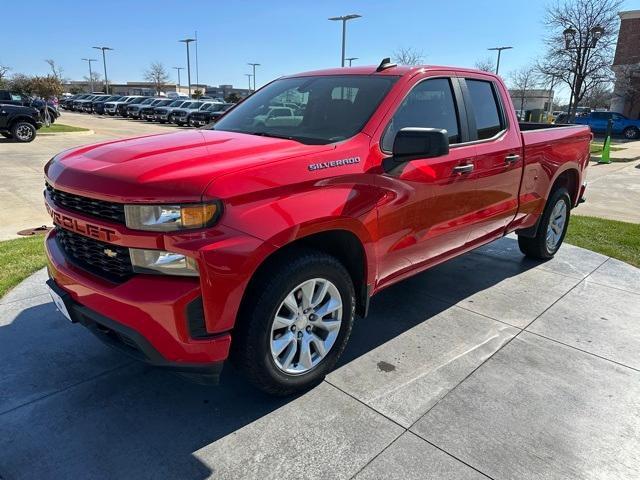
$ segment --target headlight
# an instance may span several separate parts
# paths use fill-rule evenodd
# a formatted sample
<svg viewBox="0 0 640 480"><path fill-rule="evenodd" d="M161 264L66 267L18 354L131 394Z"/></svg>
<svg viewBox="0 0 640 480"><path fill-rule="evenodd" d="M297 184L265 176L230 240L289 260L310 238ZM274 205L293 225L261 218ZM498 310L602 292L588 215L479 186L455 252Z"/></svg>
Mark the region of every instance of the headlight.
<svg viewBox="0 0 640 480"><path fill-rule="evenodd" d="M184 255L165 251L130 248L129 250L134 272L141 273L158 273L170 275L191 276L198 276L197 262L193 259Z"/></svg>
<svg viewBox="0 0 640 480"><path fill-rule="evenodd" d="M194 229L207 227L212 225L219 218L221 211L221 205L218 201L212 203L175 205L125 205L125 220L128 228L137 230L160 231L174 231L186 229Z"/></svg>

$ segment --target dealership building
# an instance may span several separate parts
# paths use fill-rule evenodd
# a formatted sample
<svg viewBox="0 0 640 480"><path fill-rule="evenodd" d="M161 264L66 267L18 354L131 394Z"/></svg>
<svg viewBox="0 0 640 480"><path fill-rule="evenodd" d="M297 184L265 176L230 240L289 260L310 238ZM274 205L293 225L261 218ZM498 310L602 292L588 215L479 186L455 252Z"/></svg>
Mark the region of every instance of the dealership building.
<svg viewBox="0 0 640 480"><path fill-rule="evenodd" d="M620 28L613 65L613 70L616 77L614 92L614 98L611 105L611 110L625 115L634 119L640 118L640 10L619 12L621 21Z"/></svg>

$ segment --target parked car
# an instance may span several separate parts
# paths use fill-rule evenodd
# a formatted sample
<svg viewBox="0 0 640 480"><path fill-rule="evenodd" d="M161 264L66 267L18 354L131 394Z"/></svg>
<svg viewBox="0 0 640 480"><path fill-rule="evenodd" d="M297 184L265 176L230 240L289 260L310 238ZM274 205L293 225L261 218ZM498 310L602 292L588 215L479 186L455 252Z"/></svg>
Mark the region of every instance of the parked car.
<svg viewBox="0 0 640 480"><path fill-rule="evenodd" d="M179 126L188 125L188 118L189 114L196 112L205 108L206 106L211 104L213 102L199 101L193 101L188 104L178 108L174 109L171 116L172 122Z"/></svg>
<svg viewBox="0 0 640 480"><path fill-rule="evenodd" d="M101 115L105 114L105 104L108 102L113 102L120 101L123 97L119 95L112 95L105 98L100 98L92 102L92 108L94 113Z"/></svg>
<svg viewBox="0 0 640 480"><path fill-rule="evenodd" d="M84 111L84 108L85 104L89 103L95 99L107 95L101 94L99 95L90 95L84 98L78 99L73 100L72 104L71 105L71 110L75 111L80 112Z"/></svg>
<svg viewBox="0 0 640 480"><path fill-rule="evenodd" d="M640 138L640 119L634 121L619 113L602 111L594 111L584 116L576 117L575 122L577 124L589 126L594 133L606 133L609 120L612 120L612 134L616 135L620 135L629 140L635 140Z"/></svg>
<svg viewBox="0 0 640 480"><path fill-rule="evenodd" d="M139 98L144 98L146 97L134 96L124 96L118 100L114 101L109 101L104 104L104 109L105 113L111 116L115 116L121 108L126 108L127 103L130 103Z"/></svg>
<svg viewBox="0 0 640 480"><path fill-rule="evenodd" d="M215 120L235 104L229 103L213 103L208 105L200 110L193 112L188 115L188 125L196 127L203 126L208 124Z"/></svg>
<svg viewBox="0 0 640 480"><path fill-rule="evenodd" d="M41 128L43 124L41 113L39 109L30 106L26 106L0 103L0 135L6 138L11 138L19 142L30 142L35 139L37 130Z"/></svg>
<svg viewBox="0 0 640 480"><path fill-rule="evenodd" d="M153 106L158 104L165 99L162 98L150 97L139 103L133 103L127 106L127 117L137 119L141 119L141 109L145 107Z"/></svg>
<svg viewBox="0 0 640 480"><path fill-rule="evenodd" d="M553 258L563 242L572 209L582 202L592 134L586 126L553 127L517 121L507 88L497 75L463 68L394 66L387 58L380 66L332 69L279 78L254 93L209 128L79 147L56 155L45 167L45 202L56 226L46 238L50 292L57 306L72 322L83 324L108 343L156 366L171 368L189 376L215 381L228 357L253 384L271 394L286 395L318 384L337 362L348 341L355 314L366 316L371 296L401 280L515 231L520 249L528 258ZM296 122L283 123L264 116L265 108L282 96L305 97Z"/></svg>
<svg viewBox="0 0 640 480"><path fill-rule="evenodd" d="M186 108L193 101L189 100L176 100L171 104L165 107L160 107L155 109L155 120L160 123L163 124L167 122L172 123L172 113L174 109L181 108Z"/></svg>
<svg viewBox="0 0 640 480"><path fill-rule="evenodd" d="M140 109L140 118L150 122L155 120L155 108L160 107L169 106L176 101L169 98L159 100L159 101L153 105L146 105ZM178 101L177 104L183 103Z"/></svg>
<svg viewBox="0 0 640 480"><path fill-rule="evenodd" d="M130 96L126 103L119 103L116 109L117 115L127 118L128 114L127 112L130 105L140 104L145 101L151 97L145 96Z"/></svg>

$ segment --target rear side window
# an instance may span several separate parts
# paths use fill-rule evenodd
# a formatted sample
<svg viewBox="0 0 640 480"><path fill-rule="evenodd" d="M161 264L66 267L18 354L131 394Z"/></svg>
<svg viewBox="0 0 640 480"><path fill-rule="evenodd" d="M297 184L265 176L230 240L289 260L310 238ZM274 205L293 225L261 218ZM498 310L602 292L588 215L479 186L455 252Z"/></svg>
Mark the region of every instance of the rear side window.
<svg viewBox="0 0 640 480"><path fill-rule="evenodd" d="M474 114L477 131L478 140L487 139L496 135L505 128L505 126L495 92L491 82L478 80L466 79L466 82Z"/></svg>
<svg viewBox="0 0 640 480"><path fill-rule="evenodd" d="M408 127L436 128L447 130L450 144L460 143L458 117L450 81L444 77L424 81L415 86L405 98L391 120L382 138L381 147L383 151L391 152L396 134L400 129Z"/></svg>

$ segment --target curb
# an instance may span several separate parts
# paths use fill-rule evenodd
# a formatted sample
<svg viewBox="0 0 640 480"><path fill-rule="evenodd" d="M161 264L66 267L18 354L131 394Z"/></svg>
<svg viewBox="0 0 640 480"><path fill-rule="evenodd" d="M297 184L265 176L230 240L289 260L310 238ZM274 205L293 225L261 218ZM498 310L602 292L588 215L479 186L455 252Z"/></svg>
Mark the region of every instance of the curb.
<svg viewBox="0 0 640 480"><path fill-rule="evenodd" d="M65 132L51 132L37 133L37 136L54 136L75 135L79 135L81 136L92 135L96 133L92 130L87 130L87 131Z"/></svg>

